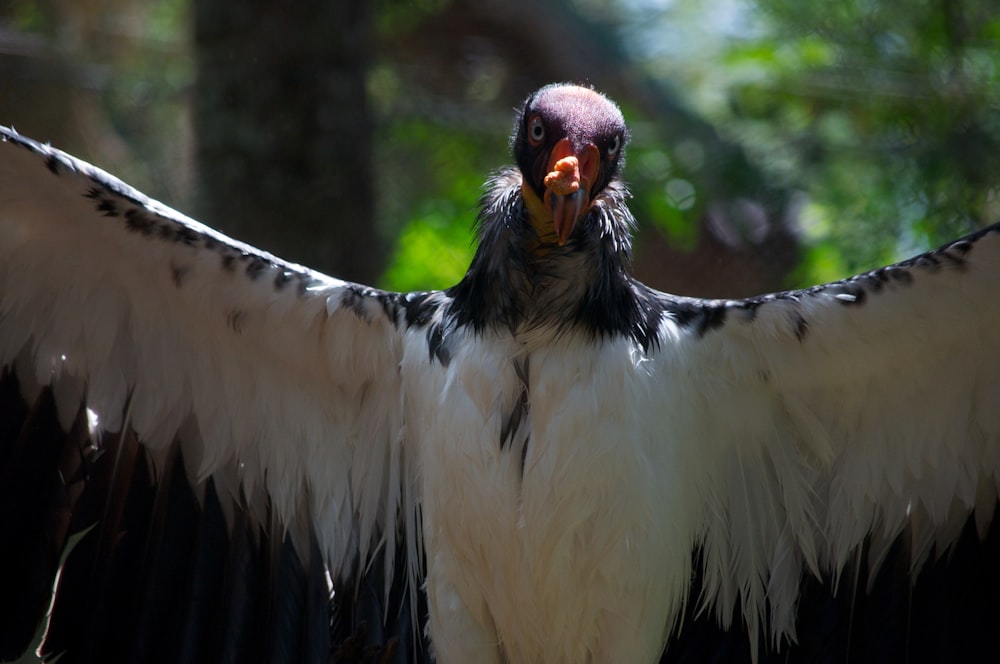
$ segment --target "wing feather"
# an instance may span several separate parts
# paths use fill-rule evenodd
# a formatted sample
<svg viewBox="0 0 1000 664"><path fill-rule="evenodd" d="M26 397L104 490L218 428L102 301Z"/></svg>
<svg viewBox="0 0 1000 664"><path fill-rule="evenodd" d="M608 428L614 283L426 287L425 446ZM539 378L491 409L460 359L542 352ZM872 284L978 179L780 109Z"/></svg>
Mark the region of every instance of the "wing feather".
<svg viewBox="0 0 1000 664"><path fill-rule="evenodd" d="M661 374L674 382L681 376L693 396L682 409L665 402L663 418L651 423L671 432L670 442L684 452L684 482L703 513L691 544L700 548L704 571L703 603L714 604L720 622L728 625L735 607L741 610L751 636L766 625L773 640L794 639L798 592L805 574L836 580L866 547L871 579L896 539L905 534L914 571L933 555L942 555L961 533L970 512L975 509L978 531L985 535L997 500L1000 449L1000 307L993 306L1000 291L1000 226L993 226L934 252L835 284L737 301L701 301L655 294L664 311L659 335ZM696 324L710 314L722 323L711 327Z"/></svg>
<svg viewBox="0 0 1000 664"><path fill-rule="evenodd" d="M0 366L16 374L27 392L51 384L65 429L84 401L105 432L132 428L155 459L164 459L177 440L183 448L186 471L196 487L213 478L222 498L257 508L257 519L265 520L263 504L284 529L295 530L297 516L304 510L329 568L341 573L382 544L394 550L406 474L400 449L402 427L398 377L401 325L397 296L331 278L237 242L150 199L97 168L0 127ZM308 567L308 535L298 535L300 551Z"/></svg>

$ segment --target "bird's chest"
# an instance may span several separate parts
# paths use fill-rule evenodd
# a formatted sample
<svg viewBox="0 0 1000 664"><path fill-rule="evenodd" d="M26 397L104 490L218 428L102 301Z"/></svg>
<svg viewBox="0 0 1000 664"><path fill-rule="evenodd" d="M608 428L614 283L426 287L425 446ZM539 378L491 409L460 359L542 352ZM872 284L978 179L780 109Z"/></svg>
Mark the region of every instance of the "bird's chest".
<svg viewBox="0 0 1000 664"><path fill-rule="evenodd" d="M641 598L637 570L649 571L652 557L662 556L665 536L649 518L665 500L659 448L639 414L646 411L650 380L630 343L624 340L599 344L565 337L529 350L512 337L470 335L457 344L448 364L434 364L430 380L411 381L407 388L407 437L417 453L431 611L448 612L456 602L478 622L494 626L506 656L513 661L552 661L553 648L562 648L558 657L578 660L602 628L600 616ZM426 365L426 346L420 359Z"/></svg>

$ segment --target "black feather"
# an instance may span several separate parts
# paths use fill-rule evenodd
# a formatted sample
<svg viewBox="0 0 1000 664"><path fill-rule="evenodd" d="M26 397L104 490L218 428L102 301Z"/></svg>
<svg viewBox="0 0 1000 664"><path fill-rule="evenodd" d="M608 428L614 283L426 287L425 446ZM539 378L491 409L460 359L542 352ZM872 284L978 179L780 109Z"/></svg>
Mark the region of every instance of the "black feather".
<svg viewBox="0 0 1000 664"><path fill-rule="evenodd" d="M67 534L73 503L72 489L64 479L64 474L71 475L80 462L80 450L86 436L86 417L81 409L69 434L64 433L59 425L51 388L45 388L30 409L20 394L16 377L5 371L0 379L0 437L0 512L0 532L4 533L0 554L0 647L0 660L15 659L30 643L50 601L51 589Z"/></svg>

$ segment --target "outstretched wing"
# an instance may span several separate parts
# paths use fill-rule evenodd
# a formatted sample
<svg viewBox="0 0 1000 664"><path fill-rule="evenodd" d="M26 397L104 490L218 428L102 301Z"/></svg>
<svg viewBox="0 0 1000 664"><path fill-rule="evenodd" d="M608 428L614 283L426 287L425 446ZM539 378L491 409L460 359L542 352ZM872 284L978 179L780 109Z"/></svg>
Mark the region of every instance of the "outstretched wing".
<svg viewBox="0 0 1000 664"><path fill-rule="evenodd" d="M336 576L384 545L389 579L406 487L398 367L405 297L339 281L236 242L150 199L101 170L0 127L0 362L5 402L0 429L0 523L5 541L29 545L42 525L27 517L26 493L55 482L64 496L49 557L57 561L79 493L74 482L81 477L94 482L102 475L91 463L105 449L118 455L109 472L120 481L128 454L146 454L149 471L167 480L182 468L204 513L214 512L232 533L244 519L274 531L292 542L305 569L317 553ZM46 586L56 568L51 559L35 579L21 566L3 570L10 586ZM33 442L43 412L57 413L63 433L51 431L48 447ZM23 596L2 592L5 617L14 614L33 627L40 615L25 616ZM94 512L105 515L123 509L110 498ZM143 444L144 452L122 452L132 434ZM157 539L138 544L148 564ZM108 547L123 533L111 532Z"/></svg>
<svg viewBox="0 0 1000 664"><path fill-rule="evenodd" d="M760 629L775 641L796 637L796 611L804 578L823 577L835 586L841 572L853 569L860 557L873 573L895 542L904 533L913 572L932 555L942 555L957 539L973 509L980 536L986 532L994 513L1000 468L1000 226L994 226L917 258L829 285L738 301L684 299L649 291L649 305L662 311L658 345L651 364L663 391L664 415L653 422L678 450L678 478L700 517L693 537L702 566L702 600L725 626L741 611L753 641Z"/></svg>

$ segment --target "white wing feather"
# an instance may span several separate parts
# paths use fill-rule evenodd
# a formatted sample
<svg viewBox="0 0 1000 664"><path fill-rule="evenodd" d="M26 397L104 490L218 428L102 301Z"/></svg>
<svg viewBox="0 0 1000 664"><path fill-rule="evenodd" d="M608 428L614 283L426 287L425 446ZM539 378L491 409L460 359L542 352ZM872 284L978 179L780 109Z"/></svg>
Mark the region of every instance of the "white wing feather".
<svg viewBox="0 0 1000 664"><path fill-rule="evenodd" d="M734 607L740 609L752 635L765 626L775 641L795 636L795 611L802 574L828 575L835 580L869 540L869 565L876 567L895 538L907 529L914 570L933 553L944 554L974 508L981 534L992 518L1000 475L1000 329L1000 228L995 227L926 256L837 284L747 301L688 301L663 295L668 304L660 332L660 351L654 354L665 398L663 413L650 421L682 455L676 479L703 513L691 540L702 549L705 578L703 602L713 605L722 624L730 624ZM690 304L704 316L724 310L724 321L702 327L684 323L669 302Z"/></svg>
<svg viewBox="0 0 1000 664"><path fill-rule="evenodd" d="M383 535L393 551L404 473L399 442L402 430L398 378L400 340L397 325L378 298L388 296L293 265L224 236L148 198L97 168L3 129L0 162L0 367L16 364L23 385L29 375L40 385L56 383L62 417L73 418L82 397L107 431L130 425L152 451L165 449L181 431L188 472L197 485L213 475L237 499L241 492L251 507L267 496L274 514L289 528L306 514L334 572L353 562L360 548L362 560Z"/></svg>

